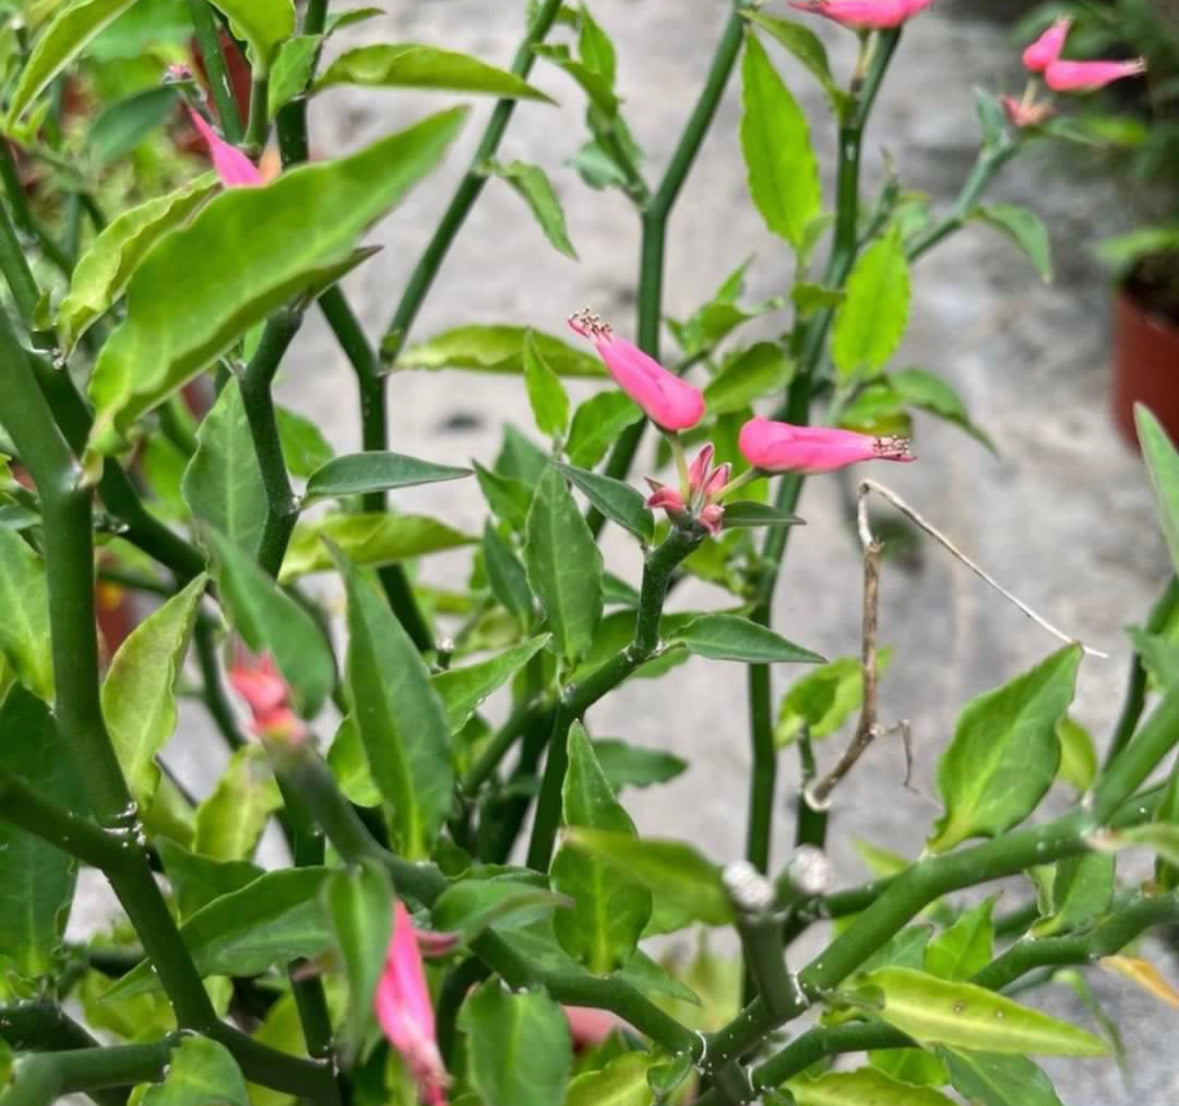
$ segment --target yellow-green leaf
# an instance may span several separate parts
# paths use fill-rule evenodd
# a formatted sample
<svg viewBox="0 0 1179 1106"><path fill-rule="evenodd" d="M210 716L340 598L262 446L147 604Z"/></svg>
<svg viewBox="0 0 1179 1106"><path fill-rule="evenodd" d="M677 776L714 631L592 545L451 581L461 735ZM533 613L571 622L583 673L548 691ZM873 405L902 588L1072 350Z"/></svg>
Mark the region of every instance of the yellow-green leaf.
<svg viewBox="0 0 1179 1106"><path fill-rule="evenodd" d="M445 332L400 354L394 368L434 370L449 368L501 373L523 373L523 349L526 336L531 334L538 352L560 377L603 377L607 372L598 358L575 348L550 335L527 328L503 325L468 325Z"/></svg>
<svg viewBox="0 0 1179 1106"><path fill-rule="evenodd" d="M12 668L21 682L45 701L52 701L54 685L49 628L48 597L44 562L14 530L0 528L0 628L0 653Z"/></svg>
<svg viewBox="0 0 1179 1106"><path fill-rule="evenodd" d="M797 1078L787 1084L797 1106L954 1106L952 1100L932 1088L915 1086L895 1080L876 1068L867 1067L851 1072L828 1072L815 1079Z"/></svg>
<svg viewBox="0 0 1179 1106"><path fill-rule="evenodd" d="M601 1068L578 1075L569 1083L564 1100L564 1106L653 1106L654 1094L648 1081L648 1072L661 1061L647 1052L629 1051L615 1058Z"/></svg>
<svg viewBox="0 0 1179 1106"><path fill-rule="evenodd" d="M201 802L196 811L196 833L192 851L219 860L247 860L251 858L269 818L281 805L281 798L264 749L259 745L246 745L236 751L212 794Z"/></svg>
<svg viewBox="0 0 1179 1106"><path fill-rule="evenodd" d="M293 0L208 0L228 17L235 34L249 43L255 74L266 74L281 43L294 34L296 24Z"/></svg>
<svg viewBox="0 0 1179 1106"><path fill-rule="evenodd" d="M910 298L910 285L908 264L899 234L892 232L874 242L860 254L848 279L845 300L836 310L831 349L832 359L841 378L850 379L862 372L882 369L897 349L907 328Z"/></svg>

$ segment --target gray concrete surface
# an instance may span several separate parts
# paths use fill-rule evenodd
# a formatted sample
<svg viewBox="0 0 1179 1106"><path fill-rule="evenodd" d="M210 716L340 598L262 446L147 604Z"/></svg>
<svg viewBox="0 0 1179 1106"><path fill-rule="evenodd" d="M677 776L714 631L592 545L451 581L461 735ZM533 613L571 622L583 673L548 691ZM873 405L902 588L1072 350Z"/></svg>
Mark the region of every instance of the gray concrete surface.
<svg viewBox="0 0 1179 1106"><path fill-rule="evenodd" d="M1075 713L1098 734L1107 734L1120 700L1126 650L1121 627L1143 616L1168 569L1139 462L1114 435L1107 412L1108 288L1089 251L1096 238L1124 226L1115 188L1045 150L1009 167L993 195L1033 206L1046 218L1056 249L1058 279L1047 286L1006 242L984 228L970 228L921 263L914 276L913 317L901 360L946 374L999 445L998 460L951 428L920 420L916 465L873 470L1046 617L1114 657L1083 666ZM850 842L865 837L915 856L937 811L932 774L961 704L1045 656L1056 643L938 550L927 547L916 570L887 566L882 587L881 636L897 650L883 688L885 715L913 721L916 794L903 788L901 751L881 742L835 795L833 855L842 885L865 878ZM620 194L591 192L566 165L582 138L580 94L561 74L541 64L534 80L562 101L561 109L525 105L518 111L500 155L544 164L565 204L580 263L566 261L549 247L514 194L493 181L454 248L414 332L417 339L460 323L507 320L559 333L569 311L589 302L631 332L638 224ZM629 795L628 806L645 834L687 835L717 860L742 852L748 767L743 669L695 660L658 683L633 683L592 711L594 730L690 754L693 768L672 786ZM903 182L945 205L963 181L977 146L971 87L1018 88L1018 54L1001 27L971 17L977 5L941 3L909 29L868 135L867 181L877 181L885 149L901 163ZM778 294L790 285L792 261L749 204L737 138L740 99L731 88L671 224L665 305L672 316L688 312L752 252L751 295ZM620 87L652 177L663 168L701 81L727 8L723 0L597 0L592 10L618 43ZM830 477L810 481L800 510L810 525L794 534L775 608L775 622L791 639L834 656L858 648L859 562L841 523L836 482ZM502 419L530 424L522 384L514 379L406 373L392 380L390 408L394 448L448 462L495 456ZM1179 1067L1160 1045L1179 1028L1179 1015L1121 982L1097 972L1094 985L1125 1033L1131 1065L1125 1083L1111 1060L1048 1065L1068 1106L1162 1106L1179 1096ZM371 333L386 324L406 275L447 199L490 105L481 104L450 163L372 236L385 250L346 282ZM436 41L507 65L520 32L522 4L477 0L387 3L390 14L353 30L346 41ZM357 447L356 408L348 369L319 320L303 332L280 387L285 401L319 420L340 449ZM321 98L312 113L316 150L326 154L354 148L449 102L449 97L339 91ZM485 512L473 483L408 490L398 501L474 531ZM201 718L189 711L171 762L210 783L220 755ZM829 186L834 145L820 94L802 70L774 53L809 115ZM797 779L793 756L783 757L775 857L786 856L793 832L785 807ZM853 62L853 37L816 19L841 75ZM633 579L639 570L638 552L615 534L607 544L610 568ZM451 583L464 578L465 555L428 560L422 576ZM724 602L706 587L688 584L675 597L683 608ZM1058 994L1049 1001L1058 1012L1085 1021L1079 1005ZM1179 967L1156 946L1153 953L1176 979ZM834 740L820 749L825 764L837 754ZM775 679L784 688L795 673L784 668Z"/></svg>

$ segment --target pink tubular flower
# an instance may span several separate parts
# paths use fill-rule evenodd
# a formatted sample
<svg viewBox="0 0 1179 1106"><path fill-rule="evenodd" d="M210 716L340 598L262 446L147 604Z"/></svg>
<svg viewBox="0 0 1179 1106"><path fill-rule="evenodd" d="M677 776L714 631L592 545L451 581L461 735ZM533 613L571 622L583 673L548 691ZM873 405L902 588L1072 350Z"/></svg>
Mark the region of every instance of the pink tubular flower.
<svg viewBox="0 0 1179 1106"><path fill-rule="evenodd" d="M677 489L647 478L653 494L645 501L648 508L665 510L674 519L680 522L692 516L713 538L720 533L723 521L723 508L714 500L728 485L731 467L728 463L713 468L711 463L715 452L714 446L709 442L701 450L687 470L687 488Z"/></svg>
<svg viewBox="0 0 1179 1106"><path fill-rule="evenodd" d="M448 1078L436 1041L434 1013L426 983L418 939L404 904L398 901L395 907L394 925L386 957L386 962L374 996L375 1013L385 1035L405 1060L425 1100L432 1106L446 1106L445 1090Z"/></svg>
<svg viewBox="0 0 1179 1106"><path fill-rule="evenodd" d="M653 421L666 431L686 430L695 427L704 415L705 405L702 392L669 372L631 343L614 335L609 325L587 308L570 316L569 325L576 333L591 340L616 383Z"/></svg>
<svg viewBox="0 0 1179 1106"><path fill-rule="evenodd" d="M206 143L216 172L221 182L226 188L258 186L265 183L263 175L244 153L217 135L199 112L189 106L189 113L193 123Z"/></svg>
<svg viewBox="0 0 1179 1106"><path fill-rule="evenodd" d="M308 734L305 725L294 712L289 701L289 689L269 655L255 656L239 645L228 671L228 679L234 690L247 705L251 713L251 729L258 737L300 742Z"/></svg>
<svg viewBox="0 0 1179 1106"><path fill-rule="evenodd" d="M1012 125L1019 128L1039 125L1046 121L1053 113L1053 108L1050 102L1044 101L1037 102L1010 96L1002 96L1001 102L1007 116Z"/></svg>
<svg viewBox="0 0 1179 1106"><path fill-rule="evenodd" d="M827 18L856 31L895 29L932 4L933 0L790 0L790 7Z"/></svg>
<svg viewBox="0 0 1179 1106"><path fill-rule="evenodd" d="M1023 63L1028 70L1034 73L1043 73L1051 64L1058 61L1071 25L1071 20L1066 17L1057 20L1032 43L1025 50L1022 56Z"/></svg>
<svg viewBox="0 0 1179 1106"><path fill-rule="evenodd" d="M1084 92L1095 91L1114 81L1144 73L1146 68L1144 58L1127 61L1108 61L1104 60L1086 61L1054 61L1045 69L1044 78L1049 88L1058 92Z"/></svg>
<svg viewBox="0 0 1179 1106"><path fill-rule="evenodd" d="M857 462L871 460L914 461L907 439L889 437L879 438L846 430L820 427L796 426L759 417L751 420L742 428L739 438L740 452L752 466L763 471L780 472L792 471L807 474L816 474L834 471Z"/></svg>

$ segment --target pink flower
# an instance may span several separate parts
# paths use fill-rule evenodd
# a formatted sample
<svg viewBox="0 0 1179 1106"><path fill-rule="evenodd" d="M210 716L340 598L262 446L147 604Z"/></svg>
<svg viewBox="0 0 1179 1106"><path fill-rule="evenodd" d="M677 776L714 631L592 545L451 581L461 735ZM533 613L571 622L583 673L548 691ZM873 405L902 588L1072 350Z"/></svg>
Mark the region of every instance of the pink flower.
<svg viewBox="0 0 1179 1106"><path fill-rule="evenodd" d="M1023 63L1028 70L1034 73L1043 73L1051 64L1058 61L1071 25L1071 20L1066 17L1057 20L1030 45L1026 48L1022 56Z"/></svg>
<svg viewBox="0 0 1179 1106"><path fill-rule="evenodd" d="M562 1009L569 1024L570 1033L575 1050L579 1050L602 1044L614 1030L627 1028L627 1023L616 1014L596 1008L565 1005Z"/></svg>
<svg viewBox="0 0 1179 1106"><path fill-rule="evenodd" d="M893 437L880 438L845 430L820 427L795 426L758 417L745 424L739 436L739 447L742 454L751 465L760 470L772 472L792 471L807 474L815 474L833 471L857 462L870 460L913 461L907 440Z"/></svg>
<svg viewBox="0 0 1179 1106"><path fill-rule="evenodd" d="M239 644L228 672L228 679L234 690L247 705L251 713L251 730L260 738L300 741L307 736L306 726L289 705L289 689L269 655L255 656Z"/></svg>
<svg viewBox="0 0 1179 1106"><path fill-rule="evenodd" d="M409 914L402 902L396 901L394 924L384 967L374 998L375 1013L384 1033L406 1062L425 1100L433 1106L446 1106L445 1088L449 1080L436 1041L434 1014L425 978L420 947Z"/></svg>
<svg viewBox="0 0 1179 1106"><path fill-rule="evenodd" d="M650 419L667 431L687 430L696 426L704 415L705 406L702 392L669 372L631 343L614 335L609 325L587 309L576 313L568 319L570 327L581 336L591 339L614 380Z"/></svg>
<svg viewBox="0 0 1179 1106"><path fill-rule="evenodd" d="M711 443L706 443L687 470L687 488L677 489L647 478L653 493L646 501L647 508L664 509L676 522L693 517L713 538L720 533L723 520L723 509L714 499L728 486L731 466L727 463L714 468L710 465L716 451Z"/></svg>
<svg viewBox="0 0 1179 1106"><path fill-rule="evenodd" d="M261 173L245 154L219 136L198 112L190 106L188 110L193 123L207 144L218 177L226 188L256 186L263 185L265 181Z"/></svg>
<svg viewBox="0 0 1179 1106"><path fill-rule="evenodd" d="M1144 58L1127 61L1053 61L1045 71L1044 76L1047 86L1056 92L1082 92L1095 91L1114 81L1144 73L1146 68Z"/></svg>
<svg viewBox="0 0 1179 1106"><path fill-rule="evenodd" d="M1021 128L1040 125L1053 114L1053 106L1048 101L1035 102L1011 96L1002 96L1001 102L1009 120L1014 126Z"/></svg>
<svg viewBox="0 0 1179 1106"><path fill-rule="evenodd" d="M896 28L929 6L934 0L790 0L791 7L827 18L856 31L877 30Z"/></svg>

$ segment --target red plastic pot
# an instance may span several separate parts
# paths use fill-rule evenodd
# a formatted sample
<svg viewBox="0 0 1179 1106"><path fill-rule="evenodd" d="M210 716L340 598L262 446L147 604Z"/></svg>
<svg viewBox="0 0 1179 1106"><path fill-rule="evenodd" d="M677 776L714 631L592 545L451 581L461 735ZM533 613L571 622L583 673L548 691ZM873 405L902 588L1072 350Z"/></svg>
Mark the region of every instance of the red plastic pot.
<svg viewBox="0 0 1179 1106"><path fill-rule="evenodd" d="M1141 402L1153 412L1174 440L1179 440L1179 325L1162 315L1148 310L1125 288L1118 291L1115 313L1112 402L1115 421L1120 432L1129 443L1137 445L1134 421L1134 405Z"/></svg>

